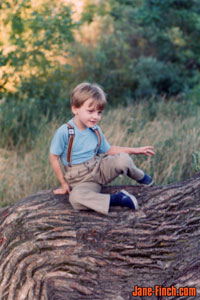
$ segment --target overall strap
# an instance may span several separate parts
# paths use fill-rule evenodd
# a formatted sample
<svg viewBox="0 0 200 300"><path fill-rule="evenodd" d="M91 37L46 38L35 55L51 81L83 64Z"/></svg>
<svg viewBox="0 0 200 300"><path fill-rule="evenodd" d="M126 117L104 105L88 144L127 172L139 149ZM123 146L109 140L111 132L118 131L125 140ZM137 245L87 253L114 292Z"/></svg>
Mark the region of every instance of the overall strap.
<svg viewBox="0 0 200 300"><path fill-rule="evenodd" d="M67 123L68 129L68 134L69 138L68 143L67 161L69 166L71 166L71 164L72 150L75 134L75 132L73 126L69 123Z"/></svg>
<svg viewBox="0 0 200 300"><path fill-rule="evenodd" d="M98 138L98 142L97 149L100 147L101 143L101 136L99 131L97 127L95 126L91 128L95 133L96 134Z"/></svg>

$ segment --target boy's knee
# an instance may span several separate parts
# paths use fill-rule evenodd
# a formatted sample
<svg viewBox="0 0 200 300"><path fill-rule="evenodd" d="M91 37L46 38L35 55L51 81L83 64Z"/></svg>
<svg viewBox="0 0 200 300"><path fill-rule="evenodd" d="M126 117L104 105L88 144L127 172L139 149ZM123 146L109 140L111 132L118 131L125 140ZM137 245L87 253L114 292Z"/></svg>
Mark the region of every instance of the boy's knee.
<svg viewBox="0 0 200 300"><path fill-rule="evenodd" d="M130 156L126 153L121 153L118 155L117 164L120 169L122 168L123 169L125 167L129 167L132 163L133 165L133 162Z"/></svg>
<svg viewBox="0 0 200 300"><path fill-rule="evenodd" d="M73 189L69 195L69 200L71 204L74 209L79 210L82 208L82 205L79 204L79 198L81 197L81 193L76 189L74 189L74 191Z"/></svg>

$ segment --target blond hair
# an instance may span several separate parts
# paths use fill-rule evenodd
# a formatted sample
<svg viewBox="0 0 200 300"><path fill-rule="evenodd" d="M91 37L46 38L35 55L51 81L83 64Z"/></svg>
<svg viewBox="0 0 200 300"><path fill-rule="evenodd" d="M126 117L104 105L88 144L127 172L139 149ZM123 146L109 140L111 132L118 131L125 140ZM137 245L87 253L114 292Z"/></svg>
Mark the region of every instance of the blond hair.
<svg viewBox="0 0 200 300"><path fill-rule="evenodd" d="M106 105L106 98L105 94L103 90L98 84L94 83L93 84L86 82L84 82L75 87L71 94L71 106L77 107L77 108L81 107L84 103L86 101L89 99L92 99L97 107L97 109L104 110L104 109Z"/></svg>

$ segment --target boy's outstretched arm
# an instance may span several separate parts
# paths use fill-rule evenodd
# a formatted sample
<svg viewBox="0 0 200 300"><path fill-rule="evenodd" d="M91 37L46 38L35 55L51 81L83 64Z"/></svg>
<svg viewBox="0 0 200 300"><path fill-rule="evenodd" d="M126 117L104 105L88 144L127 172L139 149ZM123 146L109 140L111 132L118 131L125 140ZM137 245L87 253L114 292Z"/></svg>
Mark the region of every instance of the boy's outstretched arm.
<svg viewBox="0 0 200 300"><path fill-rule="evenodd" d="M154 147L150 146L140 147L136 148L128 147L112 146L111 147L107 153L105 154L110 155L114 155L120 153L125 153L139 155L139 154L143 154L147 156L150 156L155 154L154 149Z"/></svg>
<svg viewBox="0 0 200 300"><path fill-rule="evenodd" d="M52 192L55 194L63 194L70 193L70 188L68 184L63 175L63 173L60 165L59 156L55 155L51 153L50 153L49 157L51 165L61 185L61 188L57 189Z"/></svg>

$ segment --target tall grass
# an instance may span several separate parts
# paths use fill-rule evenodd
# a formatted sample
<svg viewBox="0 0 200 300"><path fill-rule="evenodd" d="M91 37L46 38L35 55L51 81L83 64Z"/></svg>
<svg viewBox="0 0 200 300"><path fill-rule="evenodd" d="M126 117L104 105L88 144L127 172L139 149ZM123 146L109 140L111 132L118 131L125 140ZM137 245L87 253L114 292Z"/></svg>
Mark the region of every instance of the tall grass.
<svg viewBox="0 0 200 300"><path fill-rule="evenodd" d="M200 111L199 107L193 107L184 102L180 103L174 100L169 102L163 101L157 103L153 101L140 103L133 106L110 109L103 115L100 125L110 144L123 146L138 147L148 145L154 146L156 153L155 157L133 156L132 157L137 166L153 176L156 184L162 185L183 180L191 176L195 173L194 166L194 153L199 153L200 147ZM46 123L37 136L32 151L26 153L1 149L0 152L0 205L5 206L15 202L25 196L43 189L49 189L59 185L59 184L50 166L48 158L49 149L49 145L55 131L64 121L55 118L50 124ZM126 177L117 179L111 184L136 184Z"/></svg>
<svg viewBox="0 0 200 300"><path fill-rule="evenodd" d="M198 153L200 149L200 109L197 107L187 106L182 103L161 101L156 104L152 105L148 103L139 104L135 106L118 109L108 112L105 122L101 124L108 139L112 144L121 145L126 145L132 147L139 147L147 145L153 145L156 153L155 157L134 156L132 160L142 169L153 176L156 184L162 185L186 179L193 175L198 168L195 164L194 157L194 153ZM121 178L114 181L113 184L131 183L131 180Z"/></svg>
<svg viewBox="0 0 200 300"><path fill-rule="evenodd" d="M46 189L56 185L57 183L52 171L49 165L48 157L50 140L51 140L53 131L57 129L58 123L54 122L49 123L51 124L46 125L37 137L37 138L34 144L34 148L31 152L23 153L20 149L20 152L3 149L0 150L0 179L1 183L0 188L0 194L1 206L5 206L16 201L25 196L37 191L41 189Z"/></svg>

